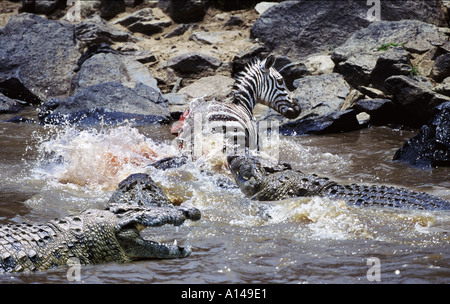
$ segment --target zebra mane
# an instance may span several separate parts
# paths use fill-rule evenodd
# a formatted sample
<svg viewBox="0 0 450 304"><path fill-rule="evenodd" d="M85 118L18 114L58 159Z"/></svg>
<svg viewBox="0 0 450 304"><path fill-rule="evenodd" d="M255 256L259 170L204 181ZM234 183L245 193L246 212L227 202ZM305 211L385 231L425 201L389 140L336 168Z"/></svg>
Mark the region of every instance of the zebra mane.
<svg viewBox="0 0 450 304"><path fill-rule="evenodd" d="M233 83L232 93L233 103L251 102L254 106L257 100L248 100L250 99L254 99L254 97L249 95L247 87L249 85L243 81L251 72L254 67L261 65L262 61L259 57L255 56L246 64L245 68L236 75L234 85ZM247 109L251 112L254 109ZM241 99L246 99L244 100Z"/></svg>

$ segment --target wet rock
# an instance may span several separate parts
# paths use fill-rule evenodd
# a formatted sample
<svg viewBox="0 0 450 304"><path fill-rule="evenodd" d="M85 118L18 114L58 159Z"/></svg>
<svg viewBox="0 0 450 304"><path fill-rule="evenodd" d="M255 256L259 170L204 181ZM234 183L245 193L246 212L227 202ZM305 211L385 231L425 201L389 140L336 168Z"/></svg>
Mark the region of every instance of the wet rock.
<svg viewBox="0 0 450 304"><path fill-rule="evenodd" d="M23 13L12 17L6 26L1 30L0 39L0 91L8 97L34 103L39 103L52 97L63 96L68 96L70 89L70 83L77 61L81 54L74 38L74 26L68 23L50 20L33 14Z"/></svg>
<svg viewBox="0 0 450 304"><path fill-rule="evenodd" d="M251 30L251 37L260 39L270 51L287 55L292 58L298 58L322 51L327 51L331 47L339 46L355 31L371 25L367 15L370 8L366 1L352 0L350 1L285 1L265 11L256 21ZM448 26L446 11L439 0L423 1L409 0L405 1L399 6L397 1L384 1L380 7L382 19L392 21L406 19L412 19L419 20L440 26Z"/></svg>
<svg viewBox="0 0 450 304"><path fill-rule="evenodd" d="M215 70L222 65L221 61L215 57L210 56L202 53L196 52L189 52L170 58L163 66L163 68L171 68L177 72L183 74L197 74L209 70Z"/></svg>
<svg viewBox="0 0 450 304"><path fill-rule="evenodd" d="M433 112L434 116L432 120L426 125L422 126L418 134L406 141L403 147L396 151L393 159L407 162L413 166L425 168L440 166L450 166L450 102L446 102L435 108Z"/></svg>
<svg viewBox="0 0 450 304"><path fill-rule="evenodd" d="M328 114L320 116L313 113L305 116L298 120L286 123L280 126L280 134L292 136L292 135L317 134L324 134L345 132L360 129L361 127L356 116L357 114L355 110L349 109L351 110L340 111L336 111Z"/></svg>
<svg viewBox="0 0 450 304"><path fill-rule="evenodd" d="M69 98L56 104L50 114L41 116L41 123L46 124L77 124L86 125L115 124L122 123L127 120L133 125L143 125L157 123L169 123L170 117L167 102L158 91L145 85L140 83L134 88L129 88L118 82L105 82L103 83L81 88ZM48 106L44 103L44 107Z"/></svg>
<svg viewBox="0 0 450 304"><path fill-rule="evenodd" d="M177 23L184 23L197 22L202 21L205 15L206 11L206 2L208 1L202 0L159 0L158 5L163 11L165 13L172 18L173 21Z"/></svg>
<svg viewBox="0 0 450 304"><path fill-rule="evenodd" d="M433 91L427 86L411 77L399 75L401 76L392 76L385 80L385 88L392 94L394 98L393 101L403 109L410 117L410 124L413 126L420 126L426 123L431 118L432 110L435 106L447 101L450 101L450 97L439 94Z"/></svg>
<svg viewBox="0 0 450 304"><path fill-rule="evenodd" d="M80 22L75 25L75 37L79 40L84 42L88 44L102 44L100 43L112 44L115 42L123 42L128 41L131 37L129 33L119 30L115 27L107 22L98 15L93 15L90 17Z"/></svg>
<svg viewBox="0 0 450 304"><path fill-rule="evenodd" d="M9 98L1 93L0 94L0 114L9 114L19 112L22 108L23 110L23 102L18 100L16 100Z"/></svg>

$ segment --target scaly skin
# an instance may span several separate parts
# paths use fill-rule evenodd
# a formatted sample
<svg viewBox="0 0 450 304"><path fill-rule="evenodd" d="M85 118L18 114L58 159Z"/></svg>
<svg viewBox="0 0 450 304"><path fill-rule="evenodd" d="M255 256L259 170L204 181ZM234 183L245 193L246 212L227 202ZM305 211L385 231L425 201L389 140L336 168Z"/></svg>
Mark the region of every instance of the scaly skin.
<svg viewBox="0 0 450 304"><path fill-rule="evenodd" d="M195 221L199 220L201 216L200 211L196 208L181 206L172 206L162 190L145 174L136 174L130 176L119 184L118 188L111 198L106 210L90 209L75 216L69 216L51 221L44 225L21 224L13 224L0 226L0 272L39 271L66 265L70 258L77 258L81 264L96 264L110 262L128 262L134 260L156 258L179 258L188 256L191 252L189 248L184 248L174 245L167 245L144 239L138 233L147 227L161 226L167 224L180 225L187 219Z"/></svg>
<svg viewBox="0 0 450 304"><path fill-rule="evenodd" d="M228 162L229 168L242 192L254 200L267 201L275 201L293 197L314 196L324 196L336 199L344 199L349 205L368 206L384 206L411 209L440 210L450 210L450 203L444 199L425 193L420 193L401 188L382 186L373 186L352 184L350 185L340 185L335 182L331 181L327 178L294 170L287 164L271 164L267 161L257 157L251 156L228 156Z"/></svg>

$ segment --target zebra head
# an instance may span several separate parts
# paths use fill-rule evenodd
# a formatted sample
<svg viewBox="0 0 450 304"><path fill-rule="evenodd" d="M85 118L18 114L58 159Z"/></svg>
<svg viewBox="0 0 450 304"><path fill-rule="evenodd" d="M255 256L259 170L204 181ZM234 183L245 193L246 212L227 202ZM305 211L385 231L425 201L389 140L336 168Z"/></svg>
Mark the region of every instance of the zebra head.
<svg viewBox="0 0 450 304"><path fill-rule="evenodd" d="M261 73L261 84L257 96L257 101L270 107L285 117L291 119L298 117L301 112L301 110L297 99L291 97L291 93L287 87L282 76L273 66L275 62L275 57L273 54L269 54L264 60L260 61L259 66Z"/></svg>

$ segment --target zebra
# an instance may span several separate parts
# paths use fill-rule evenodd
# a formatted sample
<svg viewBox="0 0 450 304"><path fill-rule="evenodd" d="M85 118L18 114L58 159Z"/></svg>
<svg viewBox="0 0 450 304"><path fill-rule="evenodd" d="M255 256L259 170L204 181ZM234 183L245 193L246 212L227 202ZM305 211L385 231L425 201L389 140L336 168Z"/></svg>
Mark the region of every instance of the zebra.
<svg viewBox="0 0 450 304"><path fill-rule="evenodd" d="M254 58L243 71L239 73L233 86L231 99L224 101L204 101L200 98L192 101L189 108L183 115L181 121L181 130L178 134L177 141L179 147L193 155L200 156L204 145L209 143L205 141L205 137L214 134L221 134L224 141L222 151L230 155L230 147L234 148L233 153L237 155L238 149L245 152L258 150L258 135L255 117L253 115L253 110L258 102L268 106L287 118L292 119L298 117L301 111L297 99L292 98L280 73L274 68L275 58L274 54L270 54L264 59Z"/></svg>

